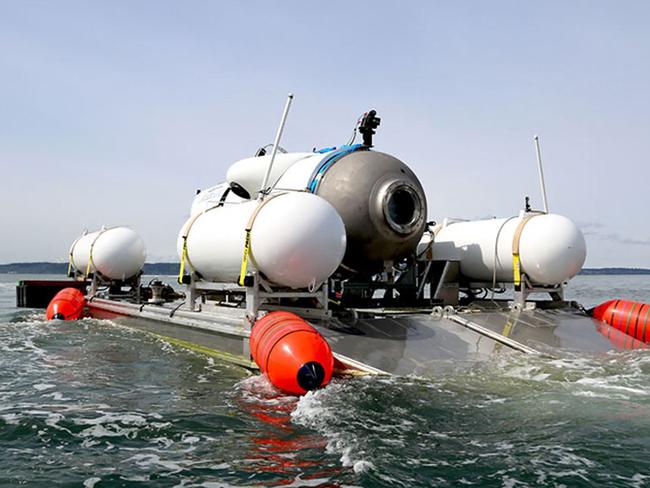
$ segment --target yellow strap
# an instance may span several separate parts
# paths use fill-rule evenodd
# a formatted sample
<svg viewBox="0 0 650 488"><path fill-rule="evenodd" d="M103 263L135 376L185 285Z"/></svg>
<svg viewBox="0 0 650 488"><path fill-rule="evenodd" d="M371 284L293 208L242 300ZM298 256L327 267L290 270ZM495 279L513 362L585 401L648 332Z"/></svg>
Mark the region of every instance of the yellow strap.
<svg viewBox="0 0 650 488"><path fill-rule="evenodd" d="M93 252L94 246L97 241L103 234L109 230L113 229L115 227L110 227L108 228L102 228L91 244L90 246L88 263L86 269L84 278L88 278L90 271L91 263L93 267L93 272L97 272L94 263L93 256Z"/></svg>
<svg viewBox="0 0 650 488"><path fill-rule="evenodd" d="M74 250L76 246L80 239L87 235L87 231L85 231L82 235L75 240L72 245L69 252L69 258L68 275L69 277L71 272L74 268L74 274L76 278L77 273L81 271L82 270L78 270L76 266L73 262L73 256Z"/></svg>
<svg viewBox="0 0 650 488"><path fill-rule="evenodd" d="M183 236L183 244L181 258L179 273L178 278L177 280L179 284L183 284L183 279L185 267L185 263L187 255L187 236Z"/></svg>
<svg viewBox="0 0 650 488"><path fill-rule="evenodd" d="M85 278L89 278L88 277L90 270L92 259L92 257L93 245L91 244L88 262L87 267L85 273Z"/></svg>
<svg viewBox="0 0 650 488"><path fill-rule="evenodd" d="M516 321L511 318L508 318L508 319L501 334L507 338L510 337ZM495 346L495 350L500 350L503 345L503 343L499 342L497 342Z"/></svg>
<svg viewBox="0 0 650 488"><path fill-rule="evenodd" d="M244 279L247 272L248 256L249 258L251 243L251 232L254 222L262 207L270 201L279 196L286 194L285 192L270 195L266 199L262 200L252 213L248 221L245 231L245 239L240 274L238 282L240 286L244 286Z"/></svg>
<svg viewBox="0 0 650 488"><path fill-rule="evenodd" d="M533 218L540 215L544 215L544 212L536 212L523 217L516 228L513 238L512 248L513 262L513 279L515 287L521 285L521 269L520 256L519 252L521 235L526 224Z"/></svg>
<svg viewBox="0 0 650 488"><path fill-rule="evenodd" d="M509 318L504 327L503 332L502 330L502 335L506 337L509 337L513 329L514 325L512 318Z"/></svg>
<svg viewBox="0 0 650 488"><path fill-rule="evenodd" d="M188 222L183 237L182 235L183 242L183 246L181 255L181 259L179 273L177 280L179 284L183 284L182 281L185 269L185 262L192 271L193 267L188 255L187 243L187 239L189 235L191 228L198 218L200 216L207 212L219 207L219 203L202 211L194 215Z"/></svg>
<svg viewBox="0 0 650 488"><path fill-rule="evenodd" d="M513 271L514 285L516 286L520 286L521 282L521 276L520 259L518 254L513 254Z"/></svg>
<svg viewBox="0 0 650 488"><path fill-rule="evenodd" d="M248 258L250 251L250 244L251 240L250 236L251 230L247 228L245 232L245 240L242 261L239 278L238 282L240 286L244 286L244 280L247 272L247 268Z"/></svg>

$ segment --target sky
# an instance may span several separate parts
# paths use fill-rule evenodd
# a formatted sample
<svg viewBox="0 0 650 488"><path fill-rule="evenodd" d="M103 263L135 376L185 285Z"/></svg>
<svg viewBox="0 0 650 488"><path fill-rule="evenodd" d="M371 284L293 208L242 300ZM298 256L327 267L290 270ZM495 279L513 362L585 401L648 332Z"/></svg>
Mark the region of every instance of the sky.
<svg viewBox="0 0 650 488"><path fill-rule="evenodd" d="M446 217L479 218L514 215L522 208L525 195L542 208L532 135L540 136L550 211L571 217L584 231L588 248L587 266L650 267L650 156L650 51L650 2L548 1L259 2L253 1L0 1L0 263L23 261L66 261L70 244L84 230L125 223L141 234L148 248L148 262L176 260L175 243L196 190L221 182L229 165L273 140L287 93L296 94L281 145L293 151L346 143L359 114L374 107L382 119L375 141L376 149L400 157L417 173L427 193L430 219L439 221Z"/></svg>

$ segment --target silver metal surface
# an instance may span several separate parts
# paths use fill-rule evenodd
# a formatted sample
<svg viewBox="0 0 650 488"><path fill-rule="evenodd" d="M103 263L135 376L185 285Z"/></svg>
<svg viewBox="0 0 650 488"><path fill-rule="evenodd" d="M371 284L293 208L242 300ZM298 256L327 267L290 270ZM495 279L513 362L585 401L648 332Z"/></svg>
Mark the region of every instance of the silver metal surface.
<svg viewBox="0 0 650 488"><path fill-rule="evenodd" d="M346 366L374 374L381 373L434 377L441 372L452 369L467 368L501 354L539 354L550 357L561 357L574 351L601 353L614 347L612 335L602 334L602 325L567 304L560 308L552 309L509 310L502 304L483 300L457 313L450 309L436 317L417 309L407 310L359 309L345 317L311 322L327 340L337 357ZM250 333L246 321L246 310L219 306L209 302L202 305L202 311L192 311L178 307L180 303L167 304L163 306L139 305L112 300L94 299L89 304L91 314L96 317L117 319L122 324L138 328L164 337L186 342L223 353L223 358L252 368L246 347Z"/></svg>
<svg viewBox="0 0 650 488"><path fill-rule="evenodd" d="M289 93L283 112L273 145L271 157L265 173L260 191L258 195L258 199L260 202L264 199L270 175L278 149L282 134L293 98L293 94Z"/></svg>
<svg viewBox="0 0 650 488"><path fill-rule="evenodd" d="M534 137L534 141L536 153L536 157L537 161L540 184L541 193L543 202L544 212L548 214L549 211L548 206L547 196L544 175L541 155L541 151L539 142L539 138L536 134Z"/></svg>
<svg viewBox="0 0 650 488"><path fill-rule="evenodd" d="M532 310L514 310L510 311L502 309L491 310L486 308L478 312L465 314L463 316L487 329L508 337L520 343L550 355L557 356L576 351L596 353L610 351L613 347L612 342L599 331L600 323L574 308L568 307L546 309L536 308Z"/></svg>
<svg viewBox="0 0 650 488"><path fill-rule="evenodd" d="M407 256L414 251L426 227L427 204L425 195L417 176L401 161L389 155L373 151L356 151L341 158L325 173L316 193L332 204L342 218L345 225L348 243L343 263L348 267L357 270L381 270L384 262Z"/></svg>

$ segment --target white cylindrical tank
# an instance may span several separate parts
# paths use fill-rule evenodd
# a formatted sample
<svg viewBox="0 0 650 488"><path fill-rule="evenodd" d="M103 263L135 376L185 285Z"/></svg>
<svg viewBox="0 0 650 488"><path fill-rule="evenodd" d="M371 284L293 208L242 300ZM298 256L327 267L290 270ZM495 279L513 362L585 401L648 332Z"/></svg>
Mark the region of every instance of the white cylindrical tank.
<svg viewBox="0 0 650 488"><path fill-rule="evenodd" d="M327 149L311 153L290 153L278 154L271 170L268 185L274 193L288 191L307 191L321 197L332 205L345 224L347 247L343 263L347 272L371 275L384 270L387 261L400 260L412 254L426 226L427 207L425 193L417 177L405 163L390 155L373 151L361 144ZM267 156L248 158L234 163L227 172L227 182L230 190L223 204L231 201L231 195L235 194L244 199L254 199L258 194L271 157ZM213 195L206 201L198 194L192 209L192 215L198 210L207 210L209 202L220 201L225 191L225 184L211 189Z"/></svg>
<svg viewBox="0 0 650 488"><path fill-rule="evenodd" d="M272 155L265 155L263 156L247 158L233 163L227 171L226 178L227 182L232 186L237 185L240 189L241 196L247 196L250 198L256 198L260 189ZM313 165L322 160L325 155L318 153L297 152L295 153L277 153L269 177L268 186L273 187L278 180L284 173L289 168L299 161L306 159L311 160Z"/></svg>
<svg viewBox="0 0 650 488"><path fill-rule="evenodd" d="M303 288L318 285L327 279L339 266L346 250L346 237L344 224L335 209L325 200L315 195L302 192L289 192L274 195L265 200L252 221L249 267L257 270L264 274L270 282L292 288ZM241 203L226 204L206 211L188 220L181 230L177 244L178 253L182 258L183 236L186 236L187 260L190 267L202 275L204 279L222 282L237 282L241 267L245 238L245 230L258 206L258 201L248 201Z"/></svg>
<svg viewBox="0 0 650 488"><path fill-rule="evenodd" d="M143 268L146 257L146 252L144 243L140 236L129 227L119 226L84 234L74 242L70 250L71 263L75 270L83 274L87 272L99 272L103 277L115 280L125 280L138 274Z"/></svg>
<svg viewBox="0 0 650 488"><path fill-rule="evenodd" d="M469 279L484 282L491 282L496 268L496 281L501 282L513 282L514 273L513 256L513 242L520 223L526 215L522 214L516 217L486 220L453 222L444 224L437 232L433 245L433 258L437 260L456 259L460 261L460 273ZM539 214L529 219L522 228L519 240L519 255L521 272L526 274L532 283L540 285L557 285L575 276L581 269L586 257L586 244L583 234L573 221L563 216L555 214Z"/></svg>
<svg viewBox="0 0 650 488"><path fill-rule="evenodd" d="M241 202L245 200L236 195L231 191L228 182L222 182L212 187L199 191L192 202L190 215L193 216L221 203L232 203Z"/></svg>

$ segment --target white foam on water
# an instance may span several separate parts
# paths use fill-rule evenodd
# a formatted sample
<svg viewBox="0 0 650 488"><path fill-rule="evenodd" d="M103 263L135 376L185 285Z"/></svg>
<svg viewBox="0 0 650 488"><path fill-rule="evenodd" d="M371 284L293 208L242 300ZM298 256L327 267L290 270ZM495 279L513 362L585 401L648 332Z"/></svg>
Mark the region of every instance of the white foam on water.
<svg viewBox="0 0 650 488"><path fill-rule="evenodd" d="M616 479L627 482L631 488L640 488L647 487L648 485L647 481L650 480L650 475L646 474L639 473L635 473L632 477L627 477L616 475Z"/></svg>
<svg viewBox="0 0 650 488"><path fill-rule="evenodd" d="M89 419L83 418L72 420L77 425L96 425L118 423L127 425L142 426L146 425L148 422L147 418L141 415L128 413L129 414L119 413L114 413L98 411L97 413L102 414L98 417Z"/></svg>
<svg viewBox="0 0 650 488"><path fill-rule="evenodd" d="M612 382L620 381L620 377L614 376L610 377L596 378L582 378L576 381L577 384L583 385L587 385L594 388L603 389L628 393L641 396L646 396L649 394L645 389L635 388L614 384Z"/></svg>
<svg viewBox="0 0 650 488"><path fill-rule="evenodd" d="M577 477L581 479L586 482L590 481L588 477L588 471L583 469L576 469L572 470L549 470L547 474L556 478L566 478Z"/></svg>
<svg viewBox="0 0 650 488"><path fill-rule="evenodd" d="M112 413L98 410L92 412L100 415L93 418L75 418L71 419L73 424L88 427L73 435L80 438L88 438L95 439L125 437L128 438L135 438L142 428L155 429L165 428L170 425L168 422L152 422L145 416L133 413Z"/></svg>
<svg viewBox="0 0 650 488"><path fill-rule="evenodd" d="M574 453L575 449L560 445L554 445L556 446L551 446L546 450L549 452L557 459L554 462L561 465L579 466L583 466L594 469L597 465L594 461Z"/></svg>
<svg viewBox="0 0 650 488"><path fill-rule="evenodd" d="M161 459L159 455L146 453L141 454L136 454L122 461L124 463L131 461L141 468L147 468L152 467L157 468L159 467L171 472L171 474L181 472L188 463L179 461L180 462L169 461Z"/></svg>
<svg viewBox="0 0 650 488"><path fill-rule="evenodd" d="M96 477L93 477L86 479L83 483L84 488L94 488L96 484L100 481L101 481L101 478Z"/></svg>
<svg viewBox="0 0 650 488"><path fill-rule="evenodd" d="M513 444L506 441L502 441L494 444L494 448L500 451L510 451L514 448Z"/></svg>
<svg viewBox="0 0 650 488"><path fill-rule="evenodd" d="M53 392L52 392L45 394L43 394L42 397L47 398L51 398L56 401L64 401L71 400L71 398L63 396L63 394L57 391Z"/></svg>
<svg viewBox="0 0 650 488"><path fill-rule="evenodd" d="M150 481L150 476L146 475L128 475L130 476L121 475L120 478L121 479L125 481L146 482Z"/></svg>
<svg viewBox="0 0 650 488"><path fill-rule="evenodd" d="M0 415L0 417L6 424L13 425L19 425L21 418L23 417L16 413L8 413L10 414L6 414Z"/></svg>
<svg viewBox="0 0 650 488"><path fill-rule="evenodd" d="M27 350L38 356L46 356L47 352L43 349L36 346L33 342L32 338L29 338L24 340L22 344L25 350Z"/></svg>
<svg viewBox="0 0 650 488"><path fill-rule="evenodd" d="M198 483L195 483L189 480L183 480L172 488L259 488L260 485L241 485L243 484L233 485L227 483L215 481L206 481Z"/></svg>
<svg viewBox="0 0 650 488"><path fill-rule="evenodd" d="M372 462L364 460L360 460L353 463L352 467L354 472L358 474L362 473L375 468L374 464Z"/></svg>
<svg viewBox="0 0 650 488"><path fill-rule="evenodd" d="M66 418L63 415L58 413L49 413L45 420L45 424L57 430L63 431L67 433L72 434L72 432L68 429L57 424Z"/></svg>
<svg viewBox="0 0 650 488"><path fill-rule="evenodd" d="M519 486L526 487L531 486L526 483L518 480L517 479L507 475L504 475L501 480L502 480L502 488L513 488Z"/></svg>
<svg viewBox="0 0 650 488"><path fill-rule="evenodd" d="M98 440L90 438L87 438L82 441L81 446L84 448L90 448L101 444L102 442Z"/></svg>
<svg viewBox="0 0 650 488"><path fill-rule="evenodd" d="M626 400L630 397L623 395L618 395L613 397L608 393L603 393L599 394L595 392L588 390L581 390L573 392L573 396L577 396L591 398L600 398L605 399L614 398Z"/></svg>
<svg viewBox="0 0 650 488"><path fill-rule="evenodd" d="M533 468L539 483L557 486L557 480L575 477L589 483L593 483L593 479L588 478L591 474L599 470L599 464L583 456L576 454L573 448L562 445L530 445L526 451L528 461Z"/></svg>
<svg viewBox="0 0 650 488"><path fill-rule="evenodd" d="M332 426L337 413L333 408L329 408L324 404L329 395L337 395L342 392L336 383L331 383L327 387L309 392L300 398L291 414L292 421L299 425L314 429L327 439L326 453L339 455L342 466L352 468L355 473L361 473L374 468L372 461L364 458L358 447L359 443L350 433L337 432Z"/></svg>
<svg viewBox="0 0 650 488"><path fill-rule="evenodd" d="M569 401L565 395L570 395L575 397L601 399L605 401L642 401L650 395L647 385L650 380L650 355L641 349L630 351L612 351L594 354L582 353L564 353L564 357L549 359L544 357L526 356L496 358L490 365L497 370L488 370L487 374L496 377L539 383L544 391L554 391L563 399L546 399L545 403L566 406ZM524 392L523 384L515 383L511 387L518 392ZM537 395L533 389L530 396ZM503 394L505 402L507 395Z"/></svg>
<svg viewBox="0 0 650 488"><path fill-rule="evenodd" d="M156 337L156 341L160 344L160 350L165 353L172 355L178 355L179 352L176 346L172 345L172 344L161 337Z"/></svg>
<svg viewBox="0 0 650 488"><path fill-rule="evenodd" d="M476 484L472 482L463 477L459 479L458 478L457 482L462 485L472 485Z"/></svg>
<svg viewBox="0 0 650 488"><path fill-rule="evenodd" d="M125 428L121 427L116 424L109 424L105 425L95 425L81 431L77 436L84 437L100 438L107 437L121 437L134 438L138 431L138 428Z"/></svg>
<svg viewBox="0 0 650 488"><path fill-rule="evenodd" d="M301 425L317 428L324 426L327 422L329 416L331 415L323 405L320 397L323 395L323 390L314 390L301 397L297 403L295 408L291 414L292 419L296 420Z"/></svg>
<svg viewBox="0 0 650 488"><path fill-rule="evenodd" d="M275 406L290 405L297 402L297 397L285 394L273 386L265 375L258 374L243 379L236 383L235 388L240 394L240 398L244 401L248 403L266 406Z"/></svg>
<svg viewBox="0 0 650 488"><path fill-rule="evenodd" d="M150 439L149 442L153 444L159 445L166 449L170 447L174 444L174 441L166 437L155 437L157 438Z"/></svg>
<svg viewBox="0 0 650 488"><path fill-rule="evenodd" d="M49 389L54 388L57 386L54 384L48 384L41 383L33 385L33 388L39 391L43 391Z"/></svg>
<svg viewBox="0 0 650 488"><path fill-rule="evenodd" d="M330 481L330 478L322 478L302 479L302 475L298 474L291 483L281 485L286 488L312 487L319 486Z"/></svg>

